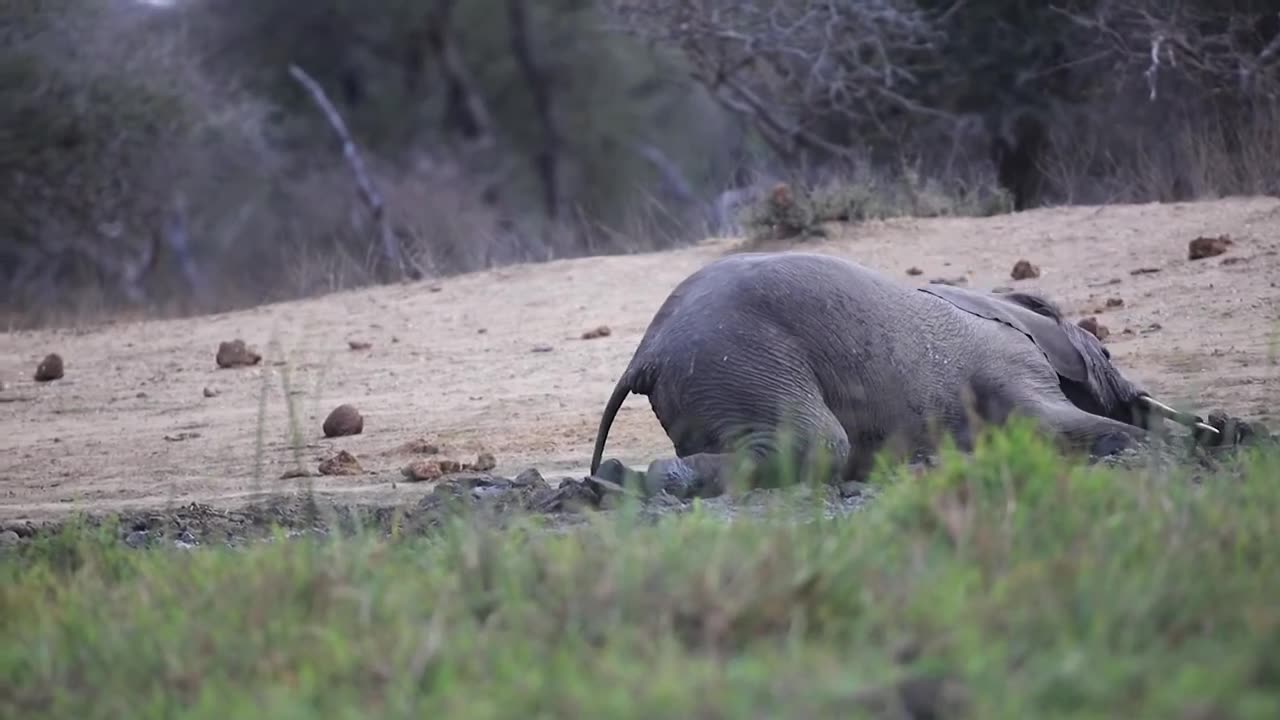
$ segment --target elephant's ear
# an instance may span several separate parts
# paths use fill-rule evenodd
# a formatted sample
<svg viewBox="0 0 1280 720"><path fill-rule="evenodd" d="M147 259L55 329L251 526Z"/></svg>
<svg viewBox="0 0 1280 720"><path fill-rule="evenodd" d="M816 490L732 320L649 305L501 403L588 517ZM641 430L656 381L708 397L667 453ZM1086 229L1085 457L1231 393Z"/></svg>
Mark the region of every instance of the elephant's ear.
<svg viewBox="0 0 1280 720"><path fill-rule="evenodd" d="M1054 306L1041 298L1023 293L1000 295L974 291L947 285L932 284L918 289L947 301L960 310L991 320L1003 323L1022 332L1036 344L1059 375L1075 382L1086 382L1088 377L1087 368L1083 356L1063 326L1060 314Z"/></svg>

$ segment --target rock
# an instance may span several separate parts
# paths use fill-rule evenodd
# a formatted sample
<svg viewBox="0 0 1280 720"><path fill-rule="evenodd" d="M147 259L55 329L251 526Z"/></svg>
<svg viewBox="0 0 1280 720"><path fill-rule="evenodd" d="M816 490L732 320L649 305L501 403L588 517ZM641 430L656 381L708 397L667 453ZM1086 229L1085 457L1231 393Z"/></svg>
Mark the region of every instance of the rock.
<svg viewBox="0 0 1280 720"><path fill-rule="evenodd" d="M56 353L50 353L39 363L34 375L34 379L38 382L49 382L64 377L64 365L62 357Z"/></svg>
<svg viewBox="0 0 1280 720"><path fill-rule="evenodd" d="M611 328L606 325L601 325L597 327L584 332L581 337L583 340L587 340L601 338L611 335Z"/></svg>
<svg viewBox="0 0 1280 720"><path fill-rule="evenodd" d="M541 345L536 345L531 348L531 352L538 353L543 353L550 352L554 349L551 345L540 344Z"/></svg>
<svg viewBox="0 0 1280 720"><path fill-rule="evenodd" d="M841 498L845 498L862 497L871 494L871 484L857 481L842 482L839 486L839 493Z"/></svg>
<svg viewBox="0 0 1280 720"><path fill-rule="evenodd" d="M16 545L20 542L21 538L18 534L12 530L6 530L0 533L0 547L8 547Z"/></svg>
<svg viewBox="0 0 1280 720"><path fill-rule="evenodd" d="M1105 305L1106 308L1118 308L1124 306L1124 299L1117 297L1111 297L1106 300Z"/></svg>
<svg viewBox="0 0 1280 720"><path fill-rule="evenodd" d="M910 276L918 276L923 274L923 270L918 267L912 266L906 270L906 274Z"/></svg>
<svg viewBox="0 0 1280 720"><path fill-rule="evenodd" d="M213 388L209 387L204 387L202 393L205 398L211 398L215 397L219 394L217 390Z"/></svg>
<svg viewBox="0 0 1280 720"><path fill-rule="evenodd" d="M124 540L125 544L130 547L135 549L145 547L149 542L149 532L146 530L134 530L127 535Z"/></svg>
<svg viewBox="0 0 1280 720"><path fill-rule="evenodd" d="M318 469L321 475L358 475L364 472L355 456L345 450L340 450L337 454L322 461Z"/></svg>
<svg viewBox="0 0 1280 720"><path fill-rule="evenodd" d="M1247 258L1236 256L1231 256L1223 259L1220 263L1221 266L1231 266L1247 262Z"/></svg>
<svg viewBox="0 0 1280 720"><path fill-rule="evenodd" d="M325 437L339 437L360 434L363 429L363 418L356 408L349 404L343 404L333 409L323 423L322 428Z"/></svg>
<svg viewBox="0 0 1280 720"><path fill-rule="evenodd" d="M1092 316L1081 320L1077 323L1078 326L1094 335L1098 340L1103 340L1110 335L1109 329L1100 323L1096 317Z"/></svg>
<svg viewBox="0 0 1280 720"><path fill-rule="evenodd" d="M1210 237L1202 236L1190 241L1188 248L1188 259L1192 261L1213 257L1224 254L1234 244L1228 235L1221 235L1217 237Z"/></svg>
<svg viewBox="0 0 1280 720"><path fill-rule="evenodd" d="M557 487L540 498L534 505L534 509L540 512L581 512L599 508L601 499L599 494L595 490L588 480L566 479Z"/></svg>
<svg viewBox="0 0 1280 720"><path fill-rule="evenodd" d="M231 341L225 341L220 343L215 360L218 368L230 368L256 365L262 360L261 355L249 348L243 340L236 339Z"/></svg>
<svg viewBox="0 0 1280 720"><path fill-rule="evenodd" d="M951 278L947 278L943 277L931 279L928 283L932 284L939 284L953 286L962 286L967 285L967 278L963 276L958 276Z"/></svg>
<svg viewBox="0 0 1280 720"><path fill-rule="evenodd" d="M349 348L353 351L362 351L371 349L372 343L366 341L356 340L349 340L348 342Z"/></svg>
<svg viewBox="0 0 1280 720"><path fill-rule="evenodd" d="M467 469L482 472L487 472L493 470L496 466L496 458L491 452L480 452L477 457L476 461L470 465Z"/></svg>
<svg viewBox="0 0 1280 720"><path fill-rule="evenodd" d="M312 473L303 468L300 467L296 468L292 468L285 471L279 476L279 479L284 480L306 477L311 477Z"/></svg>
<svg viewBox="0 0 1280 720"><path fill-rule="evenodd" d="M513 480L513 484L517 486L524 486L545 485L546 481L537 469L530 467L518 474Z"/></svg>
<svg viewBox="0 0 1280 720"><path fill-rule="evenodd" d="M1025 259L1020 259L1014 265L1011 271L1011 278L1015 280L1022 280L1039 278L1041 274L1040 268L1029 261Z"/></svg>
<svg viewBox="0 0 1280 720"><path fill-rule="evenodd" d="M1147 274L1152 274L1161 272L1161 268L1149 267L1141 267L1130 271L1129 275L1135 276Z"/></svg>
<svg viewBox="0 0 1280 720"><path fill-rule="evenodd" d="M462 464L453 459L428 459L414 460L402 469L402 474L409 482L428 482L437 480L448 474L459 472L463 470Z"/></svg>

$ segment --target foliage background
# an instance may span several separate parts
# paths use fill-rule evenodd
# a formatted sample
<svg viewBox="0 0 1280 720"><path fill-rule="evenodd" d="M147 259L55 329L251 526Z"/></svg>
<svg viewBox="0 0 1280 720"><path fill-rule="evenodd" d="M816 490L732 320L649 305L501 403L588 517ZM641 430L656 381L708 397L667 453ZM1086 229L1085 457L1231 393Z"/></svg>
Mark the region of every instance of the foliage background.
<svg viewBox="0 0 1280 720"><path fill-rule="evenodd" d="M1280 4L1274 1L932 0L429 0L172 0L164 6L129 0L13 0L0 9L0 300L12 325L94 310L177 313L220 309L399 278L379 254L378 228L360 197L332 126L288 68L294 62L317 81L343 117L386 204L388 226L413 276L449 274L520 261L655 249L740 230L743 213L777 180L858 197L881 213L920 212L919 187L952 199L948 212L991 212L993 194L1009 196L1014 210L1046 204L1173 200L1276 191L1268 160L1280 143L1275 127Z"/></svg>

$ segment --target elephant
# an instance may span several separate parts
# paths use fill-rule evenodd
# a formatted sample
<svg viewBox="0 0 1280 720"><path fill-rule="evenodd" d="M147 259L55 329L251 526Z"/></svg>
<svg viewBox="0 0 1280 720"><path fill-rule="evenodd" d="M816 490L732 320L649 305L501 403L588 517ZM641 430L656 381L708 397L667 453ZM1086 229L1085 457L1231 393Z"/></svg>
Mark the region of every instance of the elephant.
<svg viewBox="0 0 1280 720"><path fill-rule="evenodd" d="M867 479L877 452L888 450L903 458L927 456L947 434L961 450L971 451L979 424L1000 424L1016 414L1028 417L1064 445L1100 458L1143 443L1155 418L1167 418L1211 435L1218 432L1197 416L1175 410L1124 377L1099 339L1066 319L1056 303L1031 292L994 293L938 284L913 289L851 260L811 251L742 252L710 261L680 282L661 304L608 399L598 426L589 472L598 478L606 439L619 408L630 393L646 396L676 455L654 460L644 474L645 492L665 491L680 498L716 496L744 456L756 469L781 458L814 469L818 457L827 457L826 478L841 481Z"/></svg>

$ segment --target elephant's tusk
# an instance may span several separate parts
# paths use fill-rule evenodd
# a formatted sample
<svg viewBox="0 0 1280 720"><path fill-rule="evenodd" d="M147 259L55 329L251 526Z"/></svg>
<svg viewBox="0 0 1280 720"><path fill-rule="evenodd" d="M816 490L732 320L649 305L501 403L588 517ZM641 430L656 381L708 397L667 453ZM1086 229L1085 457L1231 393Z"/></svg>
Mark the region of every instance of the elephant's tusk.
<svg viewBox="0 0 1280 720"><path fill-rule="evenodd" d="M1212 426L1207 424L1203 422L1198 421L1194 423L1193 427L1199 430L1208 431L1215 435L1219 435L1220 431Z"/></svg>
<svg viewBox="0 0 1280 720"><path fill-rule="evenodd" d="M1220 432L1215 428L1205 423L1198 417L1189 413L1181 412L1146 395L1138 397L1139 402L1155 413L1163 417L1174 421L1186 426L1210 432L1216 435Z"/></svg>

